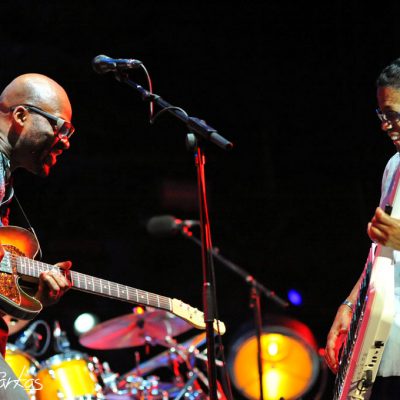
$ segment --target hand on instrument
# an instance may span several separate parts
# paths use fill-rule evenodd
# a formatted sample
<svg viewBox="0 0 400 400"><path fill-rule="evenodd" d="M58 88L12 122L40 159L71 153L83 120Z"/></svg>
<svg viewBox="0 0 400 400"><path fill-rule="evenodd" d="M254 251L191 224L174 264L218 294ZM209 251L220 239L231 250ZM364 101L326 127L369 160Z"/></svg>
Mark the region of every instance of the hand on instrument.
<svg viewBox="0 0 400 400"><path fill-rule="evenodd" d="M390 247L396 250L400 250L400 220L391 217L378 207L375 212L374 216L371 221L368 225L367 231L370 238L374 241L382 245Z"/></svg>
<svg viewBox="0 0 400 400"><path fill-rule="evenodd" d="M38 289L34 297L41 302L44 306L48 306L58 302L61 297L71 286L71 284L65 276L55 271L51 271L47 272L43 272L40 274L39 283ZM73 264L69 261L60 262L54 265L61 269L66 270L70 269Z"/></svg>
<svg viewBox="0 0 400 400"><path fill-rule="evenodd" d="M350 324L352 317L352 310L346 305L341 305L338 310L334 321L328 335L327 340L325 351L325 360L328 366L332 371L332 372L337 373L338 369L338 357L339 351L346 337Z"/></svg>

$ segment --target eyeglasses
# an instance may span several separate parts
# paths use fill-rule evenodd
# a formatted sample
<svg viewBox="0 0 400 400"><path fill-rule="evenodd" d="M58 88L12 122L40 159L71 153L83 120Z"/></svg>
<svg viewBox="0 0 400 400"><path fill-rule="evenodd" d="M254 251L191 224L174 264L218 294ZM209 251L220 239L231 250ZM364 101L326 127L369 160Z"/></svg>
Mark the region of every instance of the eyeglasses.
<svg viewBox="0 0 400 400"><path fill-rule="evenodd" d="M43 116L54 123L53 127L55 135L57 135L60 140L65 138L69 139L75 131L75 129L71 122L66 121L63 119L46 112L39 108L28 104L20 104L28 110ZM18 105L15 106L9 108L12 112Z"/></svg>
<svg viewBox="0 0 400 400"><path fill-rule="evenodd" d="M392 125L394 124L392 123L399 123L400 121L400 113L393 111L382 112L379 108L375 110L377 111L376 112L378 117L382 123L388 123Z"/></svg>

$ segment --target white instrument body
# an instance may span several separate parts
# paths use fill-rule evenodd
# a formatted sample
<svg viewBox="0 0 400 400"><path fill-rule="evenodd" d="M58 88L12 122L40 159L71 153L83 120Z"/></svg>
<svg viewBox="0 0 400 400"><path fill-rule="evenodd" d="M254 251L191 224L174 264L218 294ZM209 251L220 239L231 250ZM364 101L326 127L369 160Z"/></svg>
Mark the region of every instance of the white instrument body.
<svg viewBox="0 0 400 400"><path fill-rule="evenodd" d="M372 385L376 377L387 339L389 335L394 315L394 266L391 249L379 247L373 263L368 287L364 305L359 315L355 313L357 326L354 332L350 329L349 334L354 333L346 345L351 347L349 358L342 357L337 380L337 385L334 400L367 400L371 394ZM364 274L368 273L368 265L372 262L368 259Z"/></svg>

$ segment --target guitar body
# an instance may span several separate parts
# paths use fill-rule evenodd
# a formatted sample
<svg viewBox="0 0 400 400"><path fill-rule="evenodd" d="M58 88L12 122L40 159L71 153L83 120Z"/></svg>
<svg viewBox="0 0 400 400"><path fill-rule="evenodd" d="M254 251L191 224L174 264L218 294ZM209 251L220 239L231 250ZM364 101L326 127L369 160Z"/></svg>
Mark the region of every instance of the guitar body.
<svg viewBox="0 0 400 400"><path fill-rule="evenodd" d="M36 299L28 294L20 287L19 282L20 277L14 265L10 271L4 272L4 268L0 274L0 310L7 314L19 319L33 319L42 309L42 304ZM6 252L13 256L23 256L31 258L35 257L38 251L39 246L34 235L25 229L17 227L0 227L0 242Z"/></svg>

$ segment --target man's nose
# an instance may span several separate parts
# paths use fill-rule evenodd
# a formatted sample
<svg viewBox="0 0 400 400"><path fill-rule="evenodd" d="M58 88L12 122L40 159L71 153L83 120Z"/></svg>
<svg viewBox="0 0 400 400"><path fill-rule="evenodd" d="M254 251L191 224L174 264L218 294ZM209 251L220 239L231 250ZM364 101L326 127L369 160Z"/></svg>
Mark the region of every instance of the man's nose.
<svg viewBox="0 0 400 400"><path fill-rule="evenodd" d="M57 147L61 149L65 150L69 149L70 145L69 139L66 137L61 137L56 144L56 148Z"/></svg>
<svg viewBox="0 0 400 400"><path fill-rule="evenodd" d="M393 127L391 122L387 120L386 121L382 121L381 125L381 129L386 132L387 131L391 129L393 128L391 127Z"/></svg>

